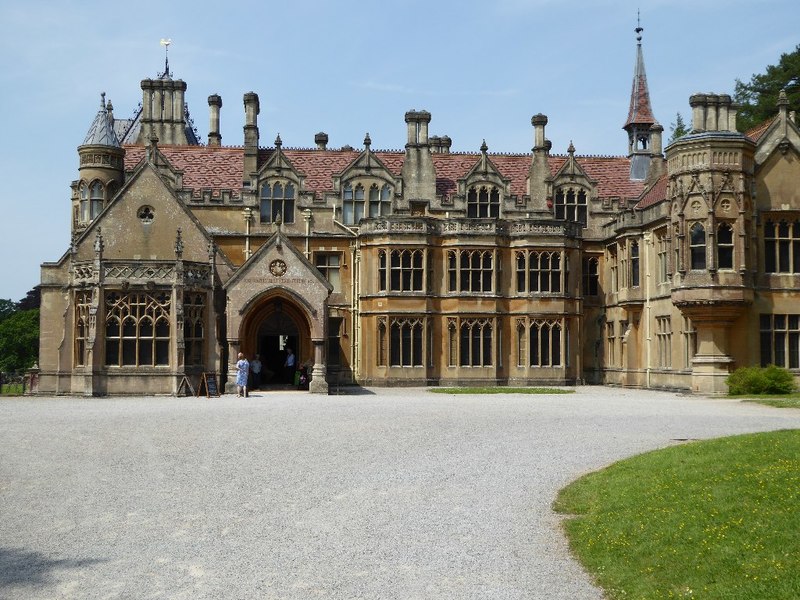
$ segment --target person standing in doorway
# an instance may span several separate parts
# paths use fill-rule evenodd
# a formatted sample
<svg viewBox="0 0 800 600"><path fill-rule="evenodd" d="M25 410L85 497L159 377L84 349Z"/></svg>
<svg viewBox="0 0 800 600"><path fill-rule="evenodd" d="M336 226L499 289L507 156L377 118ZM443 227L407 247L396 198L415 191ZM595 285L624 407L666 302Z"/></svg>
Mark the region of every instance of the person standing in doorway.
<svg viewBox="0 0 800 600"><path fill-rule="evenodd" d="M253 361L250 364L250 369L252 373L252 380L250 384L251 389L260 389L261 382L261 378L262 364L260 360L260 355L256 354Z"/></svg>
<svg viewBox="0 0 800 600"><path fill-rule="evenodd" d="M296 365L296 357L290 347L287 347L286 350L287 354L284 366L285 379L288 384L292 385L294 384L294 380Z"/></svg>
<svg viewBox="0 0 800 600"><path fill-rule="evenodd" d="M237 397L248 396L247 388L250 365L242 352L238 353L238 360L236 364L237 372L236 380L237 392Z"/></svg>

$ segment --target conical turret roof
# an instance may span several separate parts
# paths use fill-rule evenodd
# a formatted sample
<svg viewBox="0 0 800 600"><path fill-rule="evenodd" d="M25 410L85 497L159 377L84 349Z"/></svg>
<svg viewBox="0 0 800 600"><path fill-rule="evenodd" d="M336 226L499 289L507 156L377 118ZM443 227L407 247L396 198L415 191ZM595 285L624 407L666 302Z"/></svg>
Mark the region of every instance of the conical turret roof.
<svg viewBox="0 0 800 600"><path fill-rule="evenodd" d="M629 113L623 129L627 129L632 125L643 125L650 126L657 122L652 111L643 57L641 41L643 28L639 26L635 30L637 34L637 53L631 95Z"/></svg>
<svg viewBox="0 0 800 600"><path fill-rule="evenodd" d="M101 106L90 128L82 145L101 145L115 147L121 147L118 139L114 131L105 100L105 93L101 93Z"/></svg>

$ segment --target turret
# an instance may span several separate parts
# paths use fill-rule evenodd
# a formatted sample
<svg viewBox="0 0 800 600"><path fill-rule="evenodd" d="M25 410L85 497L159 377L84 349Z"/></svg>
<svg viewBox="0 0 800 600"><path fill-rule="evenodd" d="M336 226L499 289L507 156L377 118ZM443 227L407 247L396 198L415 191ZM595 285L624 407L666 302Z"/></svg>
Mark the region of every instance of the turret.
<svg viewBox="0 0 800 600"><path fill-rule="evenodd" d="M662 127L660 131L652 129L657 123L652 111L641 45L643 27L638 26L635 30L637 37L637 52L630 101L629 113L623 128L628 134L628 155L631 159L630 180L646 180L648 175L651 159L661 157L660 138L658 142L658 153L653 149L653 134L664 132Z"/></svg>
<svg viewBox="0 0 800 600"><path fill-rule="evenodd" d="M124 181L124 161L125 151L121 146L113 128L113 117L110 111L111 104L105 102L105 93L102 92L100 109L90 127L83 144L78 147L79 161L79 179L73 183L72 204L73 204L72 219L73 231L83 228L96 218L112 198Z"/></svg>

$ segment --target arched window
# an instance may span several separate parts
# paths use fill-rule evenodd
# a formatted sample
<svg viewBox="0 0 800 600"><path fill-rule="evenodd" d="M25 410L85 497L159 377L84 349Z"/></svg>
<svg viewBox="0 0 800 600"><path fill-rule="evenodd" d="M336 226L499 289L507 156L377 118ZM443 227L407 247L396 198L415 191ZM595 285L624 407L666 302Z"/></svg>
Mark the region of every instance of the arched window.
<svg viewBox="0 0 800 600"><path fill-rule="evenodd" d="M390 348L390 366L401 366L406 367L423 366L423 325L421 319L404 319L392 319L391 323Z"/></svg>
<svg viewBox="0 0 800 600"><path fill-rule="evenodd" d="M364 216L364 203L365 193L363 185L359 184L354 188L351 184L346 184L343 190L343 223L350 225L357 225Z"/></svg>
<svg viewBox="0 0 800 600"><path fill-rule="evenodd" d="M500 198L499 191L493 186L470 187L467 196L467 217L474 218L499 218Z"/></svg>
<svg viewBox="0 0 800 600"><path fill-rule="evenodd" d="M392 189L388 184L384 184L379 190L378 184L374 184L370 187L369 194L369 206L368 211L369 217L374 218L391 214L391 203Z"/></svg>
<svg viewBox="0 0 800 600"><path fill-rule="evenodd" d="M90 190L90 220L94 220L99 215L103 208L104 200L104 190L103 186L98 180L92 183Z"/></svg>
<svg viewBox="0 0 800 600"><path fill-rule="evenodd" d="M560 323L552 321L536 321L530 325L530 366L535 367L561 366L561 327Z"/></svg>
<svg viewBox="0 0 800 600"><path fill-rule="evenodd" d="M494 259L493 250L462 250L448 252L448 292L493 292Z"/></svg>
<svg viewBox="0 0 800 600"><path fill-rule="evenodd" d="M722 223L718 226L717 235L717 265L718 269L733 269L733 251L734 247L733 230L732 226L728 223Z"/></svg>
<svg viewBox="0 0 800 600"><path fill-rule="evenodd" d="M595 257L584 258L583 271L583 292L584 296L597 296L599 292L599 260Z"/></svg>
<svg viewBox="0 0 800 600"><path fill-rule="evenodd" d="M460 331L460 367L484 367L492 365L492 325L490 321L483 319L469 319L461 322Z"/></svg>
<svg viewBox="0 0 800 600"><path fill-rule="evenodd" d="M276 221L279 214L283 223L295 223L295 187L293 183L287 182L276 181L271 183L266 183L262 186L260 204L260 223L271 223Z"/></svg>
<svg viewBox="0 0 800 600"><path fill-rule="evenodd" d="M79 188L79 218L80 222L85 223L89 222L90 218L89 207L89 195L88 186L82 182Z"/></svg>
<svg viewBox="0 0 800 600"><path fill-rule="evenodd" d="M122 295L111 292L106 300L106 314L105 341L106 352L105 361L107 366L149 367L169 364L170 326L169 322L171 301L169 294L165 292L155 295L144 293L133 293Z"/></svg>
<svg viewBox="0 0 800 600"><path fill-rule="evenodd" d="M694 270L706 269L706 236L704 227L701 223L697 222L691 226L690 233L690 249L691 269Z"/></svg>

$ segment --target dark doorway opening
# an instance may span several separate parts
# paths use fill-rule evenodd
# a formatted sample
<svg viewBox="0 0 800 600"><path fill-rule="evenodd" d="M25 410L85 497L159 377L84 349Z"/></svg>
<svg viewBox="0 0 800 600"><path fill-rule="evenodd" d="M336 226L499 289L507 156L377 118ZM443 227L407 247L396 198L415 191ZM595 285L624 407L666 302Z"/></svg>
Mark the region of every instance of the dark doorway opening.
<svg viewBox="0 0 800 600"><path fill-rule="evenodd" d="M267 385L274 384L293 384L293 381L287 381L284 367L287 354L286 349L291 347L295 354L297 353L298 341L297 335L268 334L259 336L258 343L259 352L264 369L262 379L262 383Z"/></svg>

